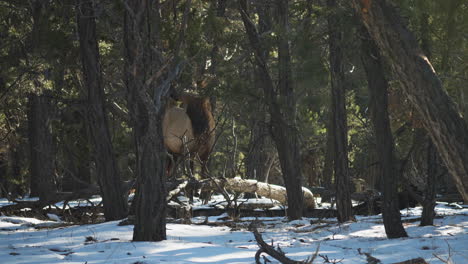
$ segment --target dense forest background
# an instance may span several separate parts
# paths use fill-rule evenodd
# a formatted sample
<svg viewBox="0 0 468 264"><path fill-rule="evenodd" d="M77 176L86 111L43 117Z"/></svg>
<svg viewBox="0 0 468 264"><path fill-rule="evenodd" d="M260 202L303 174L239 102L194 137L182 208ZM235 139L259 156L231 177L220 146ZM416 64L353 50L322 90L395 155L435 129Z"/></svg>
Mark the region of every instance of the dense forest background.
<svg viewBox="0 0 468 264"><path fill-rule="evenodd" d="M347 181L352 181L351 193L379 192L383 190L386 177L381 177L383 148L375 131L384 125L372 122L379 116L379 109L388 109L388 122L394 149L392 166L400 182L395 188L409 196L422 196L432 187L447 199L464 200L443 159L451 156L434 147L427 132L426 116L420 114L421 105L415 104L400 76L393 73L399 61L377 44L384 58L380 66L388 88L375 94L388 94L388 107L380 103L369 87L374 66L365 63L372 46L365 46L368 36L354 5L387 1L324 1L317 0L277 1L183 1L179 0L137 1L86 1L0 0L0 196L13 198L27 194L53 200L55 194L80 191L93 184L99 184L105 202L121 195L118 190L154 163L154 174L162 173L164 166L144 157L161 158L162 145L146 133L158 135L165 102L171 91L194 93L210 99L216 123L216 141L208 162L209 176L231 178L236 176L283 185L291 191L303 186L341 191L338 174L345 172ZM437 74L459 116L464 117L468 114L468 4L464 1L413 0L409 1L392 1L403 23L412 33ZM108 209L106 219L121 219L127 206L122 204L120 209ZM298 201L298 207L287 213L299 218L302 205ZM154 120L148 99L155 99ZM156 155L148 148L154 143ZM293 180L285 182L284 173ZM437 96L425 102L429 106ZM112 167L101 168L108 161ZM428 183L429 175L434 175L433 181ZM345 213L342 220L351 218Z"/></svg>

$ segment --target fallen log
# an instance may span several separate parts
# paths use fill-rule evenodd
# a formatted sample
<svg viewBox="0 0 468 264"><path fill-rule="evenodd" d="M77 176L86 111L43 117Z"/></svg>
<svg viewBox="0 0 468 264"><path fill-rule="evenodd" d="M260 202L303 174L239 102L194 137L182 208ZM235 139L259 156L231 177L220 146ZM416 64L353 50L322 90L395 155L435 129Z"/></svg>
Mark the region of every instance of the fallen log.
<svg viewBox="0 0 468 264"><path fill-rule="evenodd" d="M81 199L88 199L95 195L100 195L100 189L98 185L89 184L86 188L72 192L58 192L54 193L48 201L36 200L38 201L29 201L13 200L14 204L4 206L0 208L0 212L8 212L15 211L23 209L28 208L39 210L47 206L55 204L64 200L66 204L69 201ZM123 192L128 193L128 191L134 183L134 181L128 181L123 183L123 188L124 188Z"/></svg>
<svg viewBox="0 0 468 264"><path fill-rule="evenodd" d="M242 179L238 177L233 178L213 179L210 181L206 181L202 186L203 189L208 189L213 191L217 191L221 188L224 188L229 191L238 192L243 192L256 193L261 196L272 199L276 200L282 204L287 206L287 199L286 188L282 186L260 182L256 180L248 179ZM304 201L304 205L306 209L311 209L315 208L315 200L313 195L311 191L304 187L302 189Z"/></svg>
<svg viewBox="0 0 468 264"><path fill-rule="evenodd" d="M256 193L261 196L276 200L283 205L287 205L287 201L286 188L278 185L275 185L248 179L237 178L221 178L223 179L214 178L201 181L191 180L186 181L182 180L171 181L166 183L169 190L167 198L168 200L180 192L183 188L192 189L196 189L201 188L205 190L219 191L220 187L232 192L245 192ZM14 211L26 208L41 209L48 205L52 205L61 201L67 201L79 199L87 199L94 195L99 195L100 191L98 185L88 185L87 188L71 193L58 192L48 201L14 201L16 204L0 207L0 212L5 212ZM312 192L303 186L304 204L306 209L313 209L316 207L314 198ZM127 192L133 185L134 181L129 181L124 184L124 191Z"/></svg>
<svg viewBox="0 0 468 264"><path fill-rule="evenodd" d="M88 188L84 189L74 192L58 192L52 195L48 201L36 200L38 201L29 201L13 200L14 204L4 206L0 208L0 212L4 212L15 211L23 209L28 208L39 210L47 206L52 205L61 201L67 201L79 199L89 199L91 196L100 194L99 187L91 184Z"/></svg>

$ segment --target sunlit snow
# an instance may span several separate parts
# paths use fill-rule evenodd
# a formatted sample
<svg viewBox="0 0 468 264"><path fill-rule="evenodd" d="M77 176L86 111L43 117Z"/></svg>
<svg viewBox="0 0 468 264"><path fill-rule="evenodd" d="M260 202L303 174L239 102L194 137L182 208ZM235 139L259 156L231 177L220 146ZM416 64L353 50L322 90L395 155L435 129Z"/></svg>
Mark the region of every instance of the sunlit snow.
<svg viewBox="0 0 468 264"><path fill-rule="evenodd" d="M208 224L217 222L217 225L194 224L188 225L171 223L167 225L168 240L160 242L132 242L133 226L118 226L118 221L89 225L59 227L57 216L48 216L52 220L44 221L31 218L0 216L0 263L7 263L140 263L254 263L254 256L258 248L252 233L248 231L249 223L254 220L259 221L259 229L267 242L281 247L291 259L302 260L311 256L319 245L319 254L323 256L316 259L314 263L324 263L324 257L346 264L367 263L365 256L358 254L358 248L385 263L392 263L420 257L424 258L428 263L444 263L434 256L449 260L456 264L468 264L468 208L457 209L444 204L438 204L436 208L438 215L444 217L435 219L435 226L420 227L418 221L405 222L404 226L410 237L390 240L386 238L381 216L358 217L358 222L338 224L335 219L305 218L301 220L288 222L284 217L241 218L234 226L218 225L228 216L208 217ZM421 215L421 207L401 211L403 219L413 219ZM192 223L204 223L206 218L193 218ZM0 206L10 203L3 199Z"/></svg>

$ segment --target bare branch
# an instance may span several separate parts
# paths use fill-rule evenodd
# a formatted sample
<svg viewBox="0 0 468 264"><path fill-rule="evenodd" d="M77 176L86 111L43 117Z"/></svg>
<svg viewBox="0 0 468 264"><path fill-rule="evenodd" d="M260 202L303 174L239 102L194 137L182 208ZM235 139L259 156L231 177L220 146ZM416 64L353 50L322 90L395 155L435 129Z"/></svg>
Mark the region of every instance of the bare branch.
<svg viewBox="0 0 468 264"><path fill-rule="evenodd" d="M318 253L320 245L317 247L316 251L312 257L311 258L304 261L296 261L286 257L285 253L283 252L279 246L278 246L276 250L272 245L268 245L263 239L261 234L258 232L257 228L253 227L253 233L256 240L260 248L259 249L256 253L255 256L255 260L257 264L261 264L260 259L260 257L261 253L265 253L271 256L277 260L284 264L308 264L312 263L315 259ZM252 224L254 226L255 224L253 221ZM265 256L264 259L266 259Z"/></svg>

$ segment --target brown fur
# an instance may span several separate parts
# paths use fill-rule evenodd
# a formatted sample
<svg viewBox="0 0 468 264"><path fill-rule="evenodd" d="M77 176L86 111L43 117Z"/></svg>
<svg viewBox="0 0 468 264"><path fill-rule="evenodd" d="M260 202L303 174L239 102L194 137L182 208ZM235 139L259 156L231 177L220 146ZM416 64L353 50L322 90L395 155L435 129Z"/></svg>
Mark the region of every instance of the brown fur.
<svg viewBox="0 0 468 264"><path fill-rule="evenodd" d="M168 150L175 154L182 154L186 153L182 139L186 140L189 153L197 153L204 167L215 141L215 135L214 133L215 123L209 99L205 97L200 97L189 94L184 94L179 97L183 104L183 108L178 107L172 99L168 102L163 122L163 128L164 142ZM171 166L169 165L169 172Z"/></svg>
<svg viewBox="0 0 468 264"><path fill-rule="evenodd" d="M166 147L169 151L173 153L180 154L184 153L184 147L183 142L185 141L188 145L186 146L190 149L193 146L194 140L192 124L190 119L183 108L177 107L176 105L172 105L167 108L163 121L163 131L164 143Z"/></svg>
<svg viewBox="0 0 468 264"><path fill-rule="evenodd" d="M205 97L200 97L189 94L183 94L180 98L183 104L192 123L193 130L193 134L195 138L196 144L196 149L194 149L198 154L203 163L207 160L215 141L215 135L214 131L215 127L215 121L212 112L211 104L209 98Z"/></svg>

